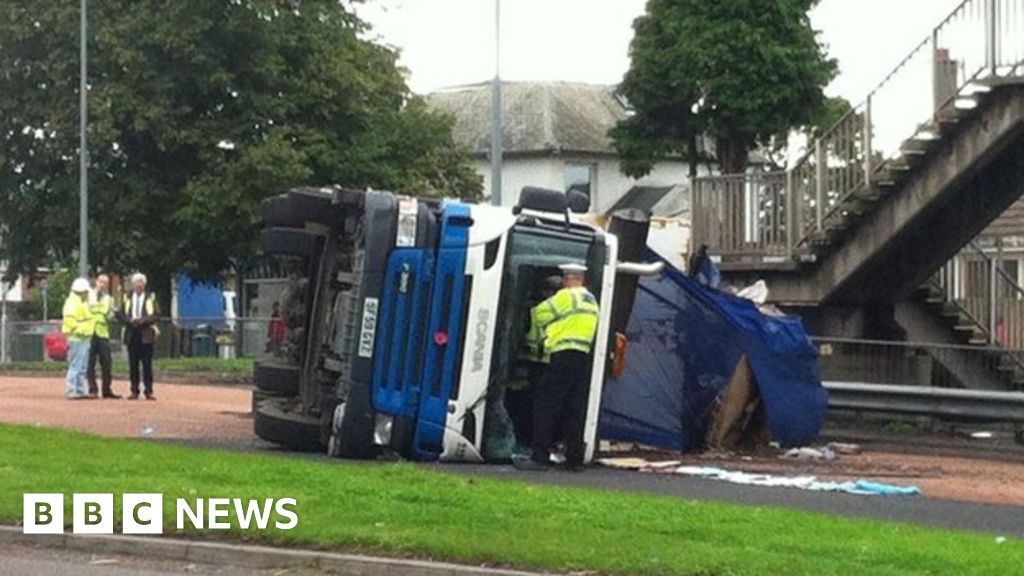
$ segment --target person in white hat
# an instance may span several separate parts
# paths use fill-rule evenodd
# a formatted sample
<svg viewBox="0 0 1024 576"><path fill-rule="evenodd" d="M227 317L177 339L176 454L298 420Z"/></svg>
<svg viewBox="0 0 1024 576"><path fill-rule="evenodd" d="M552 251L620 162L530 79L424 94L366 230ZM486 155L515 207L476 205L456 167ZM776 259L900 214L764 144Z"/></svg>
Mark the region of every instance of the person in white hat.
<svg viewBox="0 0 1024 576"><path fill-rule="evenodd" d="M551 452L557 440L562 440L566 449L566 463L570 470L579 469L583 463L585 448L583 436L590 387L593 345L597 329L599 306L597 299L585 286L586 267L577 263L567 263L560 266L563 277L563 287L539 305L550 309L549 320L544 327L543 351L550 356L550 363L540 378L533 395L533 425L531 458L513 461L520 468L534 470L550 467Z"/></svg>
<svg viewBox="0 0 1024 576"><path fill-rule="evenodd" d="M71 291L63 307L62 331L68 339L68 367L66 377L66 395L68 399L76 400L90 398L87 392L85 379L94 324L93 314L89 305L90 284L86 278L77 278L72 284Z"/></svg>

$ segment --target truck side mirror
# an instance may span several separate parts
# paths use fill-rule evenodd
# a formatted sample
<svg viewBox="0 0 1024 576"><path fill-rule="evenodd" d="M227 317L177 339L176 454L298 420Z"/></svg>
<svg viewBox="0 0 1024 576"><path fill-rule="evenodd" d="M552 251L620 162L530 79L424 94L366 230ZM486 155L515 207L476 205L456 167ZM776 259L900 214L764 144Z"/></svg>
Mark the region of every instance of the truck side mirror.
<svg viewBox="0 0 1024 576"><path fill-rule="evenodd" d="M577 189L571 188L566 192L566 199L569 210L574 213L585 213L589 211L590 207L590 199L589 195Z"/></svg>

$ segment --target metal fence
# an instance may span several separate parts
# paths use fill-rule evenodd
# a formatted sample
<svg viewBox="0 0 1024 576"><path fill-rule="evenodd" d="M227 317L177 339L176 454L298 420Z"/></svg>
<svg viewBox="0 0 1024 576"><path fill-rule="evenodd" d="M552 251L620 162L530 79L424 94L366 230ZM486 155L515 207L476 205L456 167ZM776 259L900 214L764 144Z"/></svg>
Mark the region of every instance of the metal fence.
<svg viewBox="0 0 1024 576"><path fill-rule="evenodd" d="M937 120L953 108L970 108L978 104L971 96L988 90L987 80L1024 77L1024 0L965 0L909 53L864 100L808 146L807 153L783 173L754 173L696 178L694 185L694 245L708 244L725 258L759 256L771 259L782 253L790 257L808 249L808 240L817 232L825 230L830 220L844 217L839 208L859 194L870 200L872 183L882 169L897 167L907 141L937 139Z"/></svg>
<svg viewBox="0 0 1024 576"><path fill-rule="evenodd" d="M164 317L157 324L160 334L155 345L154 354L156 358L176 358L209 357L232 358L241 357L261 359L274 356L287 338L287 328L278 320L270 318L204 319L172 320ZM0 363L56 361L65 362L66 340L60 332L60 320L46 322L38 321L10 321L0 328ZM120 340L121 326L114 324L111 328L111 342L115 359L127 358L127 350Z"/></svg>
<svg viewBox="0 0 1024 576"><path fill-rule="evenodd" d="M832 338L812 338L819 350L822 379L828 381L948 388L963 388L997 390L1023 390L1024 385L1018 360L1024 351L993 346L969 346Z"/></svg>
<svg viewBox="0 0 1024 576"><path fill-rule="evenodd" d="M996 245L986 249L977 242L971 242L933 276L930 283L946 305L952 305L960 313L961 321L974 327L978 337L987 344L1012 349L1024 349L1024 288L1018 284L1015 269L1012 275L1006 268L998 244L1001 240L995 239ZM1010 261L1016 266L1016 259Z"/></svg>

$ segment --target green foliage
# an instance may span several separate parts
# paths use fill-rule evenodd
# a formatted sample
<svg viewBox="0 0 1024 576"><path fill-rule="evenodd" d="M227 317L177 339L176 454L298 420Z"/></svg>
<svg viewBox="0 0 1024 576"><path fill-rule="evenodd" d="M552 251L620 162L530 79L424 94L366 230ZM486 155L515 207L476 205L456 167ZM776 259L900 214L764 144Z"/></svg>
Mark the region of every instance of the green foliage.
<svg viewBox="0 0 1024 576"><path fill-rule="evenodd" d="M742 172L746 166L748 152L757 145L768 145L775 136L822 121L826 102L822 89L836 75L836 62L828 58L806 16L817 0L648 0L645 14L634 22L635 36L630 47L631 65L619 89L636 112L610 133L625 159L624 170L634 177L648 173L656 160L669 155L680 155L694 164L703 158L698 138L707 135L715 141L715 154L724 173Z"/></svg>
<svg viewBox="0 0 1024 576"><path fill-rule="evenodd" d="M990 535L946 531L768 507L744 506L631 493L548 486L460 474L456 475L407 464L371 465L276 455L204 450L160 442L101 438L60 430L0 425L0 520L11 525L23 517L23 493L65 493L69 511L71 493L164 493L165 533L175 533L175 500L217 497L297 499L298 526L291 530L242 530L232 518L232 528L221 533L224 537L280 546L376 553L489 565L515 566L561 573L680 575L933 575L1009 575L1024 563L1024 544L1014 539L1001 543ZM115 497L115 519L121 518L121 497ZM197 537L216 538L216 532L192 532Z"/></svg>
<svg viewBox="0 0 1024 576"><path fill-rule="evenodd" d="M112 0L90 3L89 82L91 177L91 262L114 271L144 270L161 279L186 265L196 265L204 275L223 271L230 259L253 251L259 200L295 185L337 183L354 187L386 188L427 195L479 196L482 185L452 141L450 119L430 113L407 88L394 50L365 41L366 25L336 0ZM0 257L21 271L48 261L69 262L77 246L78 1L64 0L42 3L0 0L0 230L5 231Z"/></svg>
<svg viewBox="0 0 1024 576"><path fill-rule="evenodd" d="M44 309L43 299L45 294L47 315L49 319L62 319L64 303L70 293L72 283L76 277L76 273L68 269L60 269L54 271L47 280L45 293L41 285L37 284L31 297L25 319L30 320L42 320Z"/></svg>

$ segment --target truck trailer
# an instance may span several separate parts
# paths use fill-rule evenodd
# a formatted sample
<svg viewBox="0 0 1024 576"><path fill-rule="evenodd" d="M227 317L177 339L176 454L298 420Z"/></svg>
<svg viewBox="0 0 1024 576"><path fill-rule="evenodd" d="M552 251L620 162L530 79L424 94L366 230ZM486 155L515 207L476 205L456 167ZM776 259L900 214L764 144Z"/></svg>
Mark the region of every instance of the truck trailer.
<svg viewBox="0 0 1024 576"><path fill-rule="evenodd" d="M273 357L257 362L254 373L254 428L258 437L296 450L326 450L331 456L364 459L387 453L422 461L485 461L488 430L506 420L492 403L502 401L504 388L521 373L530 308L538 302L536 288L568 262L587 266L587 286L600 302L599 328L595 340L584 434L587 462L595 452L600 399L613 354L611 315L616 272L642 273L643 266L619 264L617 238L573 215L588 209L586 196L526 187L516 207L498 207L448 200L420 199L384 192L331 188L297 188L262 203L261 249L288 270L289 286L280 303L288 335Z"/></svg>

